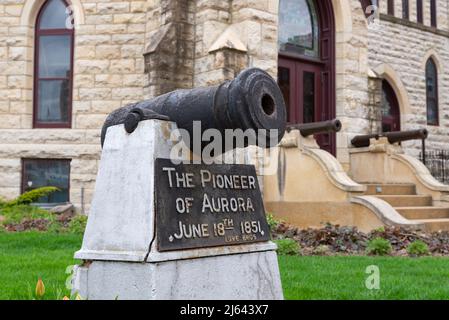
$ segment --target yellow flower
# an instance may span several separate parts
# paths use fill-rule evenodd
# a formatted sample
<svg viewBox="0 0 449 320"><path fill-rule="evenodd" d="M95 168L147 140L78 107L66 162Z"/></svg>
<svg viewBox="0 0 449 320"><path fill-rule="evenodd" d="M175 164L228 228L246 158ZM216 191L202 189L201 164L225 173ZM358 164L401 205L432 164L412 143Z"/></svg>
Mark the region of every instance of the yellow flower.
<svg viewBox="0 0 449 320"><path fill-rule="evenodd" d="M45 286L41 278L39 278L37 283L35 292L37 297L40 298L44 296L45 292Z"/></svg>
<svg viewBox="0 0 449 320"><path fill-rule="evenodd" d="M64 295L63 300L71 300L66 296L65 297Z"/></svg>
<svg viewBox="0 0 449 320"><path fill-rule="evenodd" d="M83 298L78 294L77 294L75 299L78 300L83 300Z"/></svg>

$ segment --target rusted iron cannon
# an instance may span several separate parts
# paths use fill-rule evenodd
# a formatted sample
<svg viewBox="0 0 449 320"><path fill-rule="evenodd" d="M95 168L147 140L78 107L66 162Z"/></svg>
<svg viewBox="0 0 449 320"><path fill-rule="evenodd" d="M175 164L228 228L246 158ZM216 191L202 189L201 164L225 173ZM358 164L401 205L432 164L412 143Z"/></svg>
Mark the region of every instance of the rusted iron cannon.
<svg viewBox="0 0 449 320"><path fill-rule="evenodd" d="M420 129L418 130L402 131L382 133L382 134L359 135L355 137L351 140L351 144L356 148L367 147L370 145L370 140L374 139L378 140L381 137L386 137L391 144L411 140L423 140L427 139L428 135L427 129Z"/></svg>
<svg viewBox="0 0 449 320"><path fill-rule="evenodd" d="M342 128L341 120L335 119L332 120L302 124L298 124L288 125L287 130L291 130L298 129L303 137L306 137L312 135L326 133L335 132L339 132Z"/></svg>
<svg viewBox="0 0 449 320"><path fill-rule="evenodd" d="M244 131L248 129L254 129L256 136L257 144L268 147L277 145L285 133L286 121L286 109L282 94L275 80L265 71L255 68L243 70L233 81L227 81L218 86L190 89L177 90L152 99L125 106L114 111L108 116L102 129L101 142L103 146L108 127L120 124L124 124L126 132L131 133L137 128L139 121L150 119L158 119L174 121L180 129L189 131L190 137L194 136L193 127L195 121L201 121L201 132L210 129L218 129L224 135L226 129L240 129ZM270 138L270 130L277 130L277 135Z"/></svg>

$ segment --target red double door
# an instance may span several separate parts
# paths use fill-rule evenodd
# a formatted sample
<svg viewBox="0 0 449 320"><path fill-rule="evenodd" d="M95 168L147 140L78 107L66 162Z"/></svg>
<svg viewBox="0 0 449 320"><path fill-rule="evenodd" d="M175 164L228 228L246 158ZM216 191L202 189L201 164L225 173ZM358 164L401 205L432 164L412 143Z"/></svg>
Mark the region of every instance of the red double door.
<svg viewBox="0 0 449 320"><path fill-rule="evenodd" d="M326 72L322 63L317 63L292 59L280 58L278 64L278 83L283 94L287 109L288 119L288 124L306 123L322 121L333 119L334 116L326 105L330 105L325 100L330 98L326 96L323 88L323 84L327 79L328 73ZM335 134L326 134L316 135L317 141L321 148L335 155Z"/></svg>

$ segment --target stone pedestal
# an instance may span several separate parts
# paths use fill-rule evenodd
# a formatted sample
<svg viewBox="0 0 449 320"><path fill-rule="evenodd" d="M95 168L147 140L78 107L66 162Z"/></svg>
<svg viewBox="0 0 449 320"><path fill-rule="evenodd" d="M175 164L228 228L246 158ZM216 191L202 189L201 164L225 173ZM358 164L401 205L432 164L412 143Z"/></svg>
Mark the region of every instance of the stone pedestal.
<svg viewBox="0 0 449 320"><path fill-rule="evenodd" d="M283 299L275 245L271 241L228 246L159 252L157 246L155 216L155 159L160 158L169 158L172 145L169 134L177 127L173 123L156 120L148 120L140 123L135 132L127 135L122 124L109 128L104 146L96 184L95 193L81 250L75 254L75 258L84 260L83 265L76 268L73 291L90 300L99 299Z"/></svg>

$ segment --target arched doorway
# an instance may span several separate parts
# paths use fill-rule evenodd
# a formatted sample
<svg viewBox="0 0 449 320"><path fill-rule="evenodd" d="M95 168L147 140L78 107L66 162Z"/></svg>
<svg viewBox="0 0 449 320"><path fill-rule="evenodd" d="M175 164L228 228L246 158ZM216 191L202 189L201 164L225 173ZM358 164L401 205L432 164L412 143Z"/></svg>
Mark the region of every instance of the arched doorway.
<svg viewBox="0 0 449 320"><path fill-rule="evenodd" d="M327 120L335 118L335 24L331 0L280 0L279 17L279 44L278 82L283 93L287 108L288 122L292 124ZM324 149L335 155L336 151L336 139L335 134L322 134L317 137L318 144Z"/></svg>
<svg viewBox="0 0 449 320"><path fill-rule="evenodd" d="M383 80L382 83L382 132L400 131L400 114L399 103L394 90L387 80Z"/></svg>

